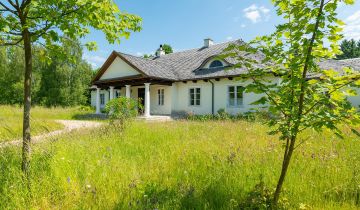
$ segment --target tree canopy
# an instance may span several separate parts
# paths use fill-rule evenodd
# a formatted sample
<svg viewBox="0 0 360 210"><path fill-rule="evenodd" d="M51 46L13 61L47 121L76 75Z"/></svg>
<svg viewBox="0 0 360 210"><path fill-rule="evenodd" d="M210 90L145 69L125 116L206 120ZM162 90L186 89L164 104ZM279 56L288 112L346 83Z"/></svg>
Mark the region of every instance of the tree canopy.
<svg viewBox="0 0 360 210"><path fill-rule="evenodd" d="M340 45L342 53L343 54L337 55L336 59L342 59L359 58L360 56L360 40L358 41L353 40L355 39L351 39L349 40L346 39L342 41Z"/></svg>

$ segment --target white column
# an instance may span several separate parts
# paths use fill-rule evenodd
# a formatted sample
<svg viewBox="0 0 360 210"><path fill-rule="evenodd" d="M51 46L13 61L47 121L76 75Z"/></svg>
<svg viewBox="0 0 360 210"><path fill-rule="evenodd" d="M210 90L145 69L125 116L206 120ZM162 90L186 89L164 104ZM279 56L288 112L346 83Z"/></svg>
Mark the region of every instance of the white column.
<svg viewBox="0 0 360 210"><path fill-rule="evenodd" d="M125 85L126 87L126 98L130 98L131 96L131 86L129 85Z"/></svg>
<svg viewBox="0 0 360 210"><path fill-rule="evenodd" d="M110 93L110 95L109 98L110 96L109 100L115 99L114 98L114 87L112 86L109 87L110 91L109 89Z"/></svg>
<svg viewBox="0 0 360 210"><path fill-rule="evenodd" d="M145 96L144 107L145 105L144 110L144 115L145 117L149 117L150 115L150 83L144 83L145 85Z"/></svg>
<svg viewBox="0 0 360 210"><path fill-rule="evenodd" d="M100 108L100 88L97 87L96 90L96 114L100 114L101 113Z"/></svg>

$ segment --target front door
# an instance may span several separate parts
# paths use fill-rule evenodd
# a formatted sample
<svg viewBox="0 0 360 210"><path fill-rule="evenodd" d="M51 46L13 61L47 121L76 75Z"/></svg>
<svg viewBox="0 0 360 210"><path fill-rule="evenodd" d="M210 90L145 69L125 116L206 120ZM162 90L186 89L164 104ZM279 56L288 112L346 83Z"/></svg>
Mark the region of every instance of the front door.
<svg viewBox="0 0 360 210"><path fill-rule="evenodd" d="M139 109L139 113L142 114L143 114L144 107L145 105L144 101L145 97L145 88L138 88L138 100L141 105L142 105L142 109Z"/></svg>

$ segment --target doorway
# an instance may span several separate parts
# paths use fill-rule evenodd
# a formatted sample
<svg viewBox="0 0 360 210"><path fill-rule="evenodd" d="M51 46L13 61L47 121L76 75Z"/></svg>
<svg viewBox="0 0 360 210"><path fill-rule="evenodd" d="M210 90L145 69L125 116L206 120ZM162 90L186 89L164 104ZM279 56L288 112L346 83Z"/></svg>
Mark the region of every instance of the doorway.
<svg viewBox="0 0 360 210"><path fill-rule="evenodd" d="M144 110L145 102L145 88L138 88L138 100L140 105L141 103L142 108L138 110L139 112L139 114L143 114Z"/></svg>

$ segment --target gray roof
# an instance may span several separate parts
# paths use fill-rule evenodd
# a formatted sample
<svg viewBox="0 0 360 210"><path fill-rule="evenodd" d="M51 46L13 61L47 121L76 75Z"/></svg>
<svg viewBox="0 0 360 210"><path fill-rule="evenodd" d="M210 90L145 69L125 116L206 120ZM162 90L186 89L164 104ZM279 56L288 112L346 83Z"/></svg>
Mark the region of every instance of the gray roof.
<svg viewBox="0 0 360 210"><path fill-rule="evenodd" d="M211 78L231 76L236 76L247 73L247 68L241 68L226 70L222 68L203 69L201 68L205 61L222 53L224 49L228 47L231 44L244 44L244 41L239 40L217 44L208 47L204 47L173 53L150 59L135 56L122 53L118 53L147 75L152 77L173 80L187 80ZM356 59L338 60L327 60L319 63L321 69L333 69L341 72L343 67L351 67L357 70L360 70L360 58ZM260 53L248 55L248 57L261 61L264 56ZM236 63L234 59L227 58L226 60L230 65ZM260 63L258 67L262 67ZM310 77L315 75L309 75Z"/></svg>

